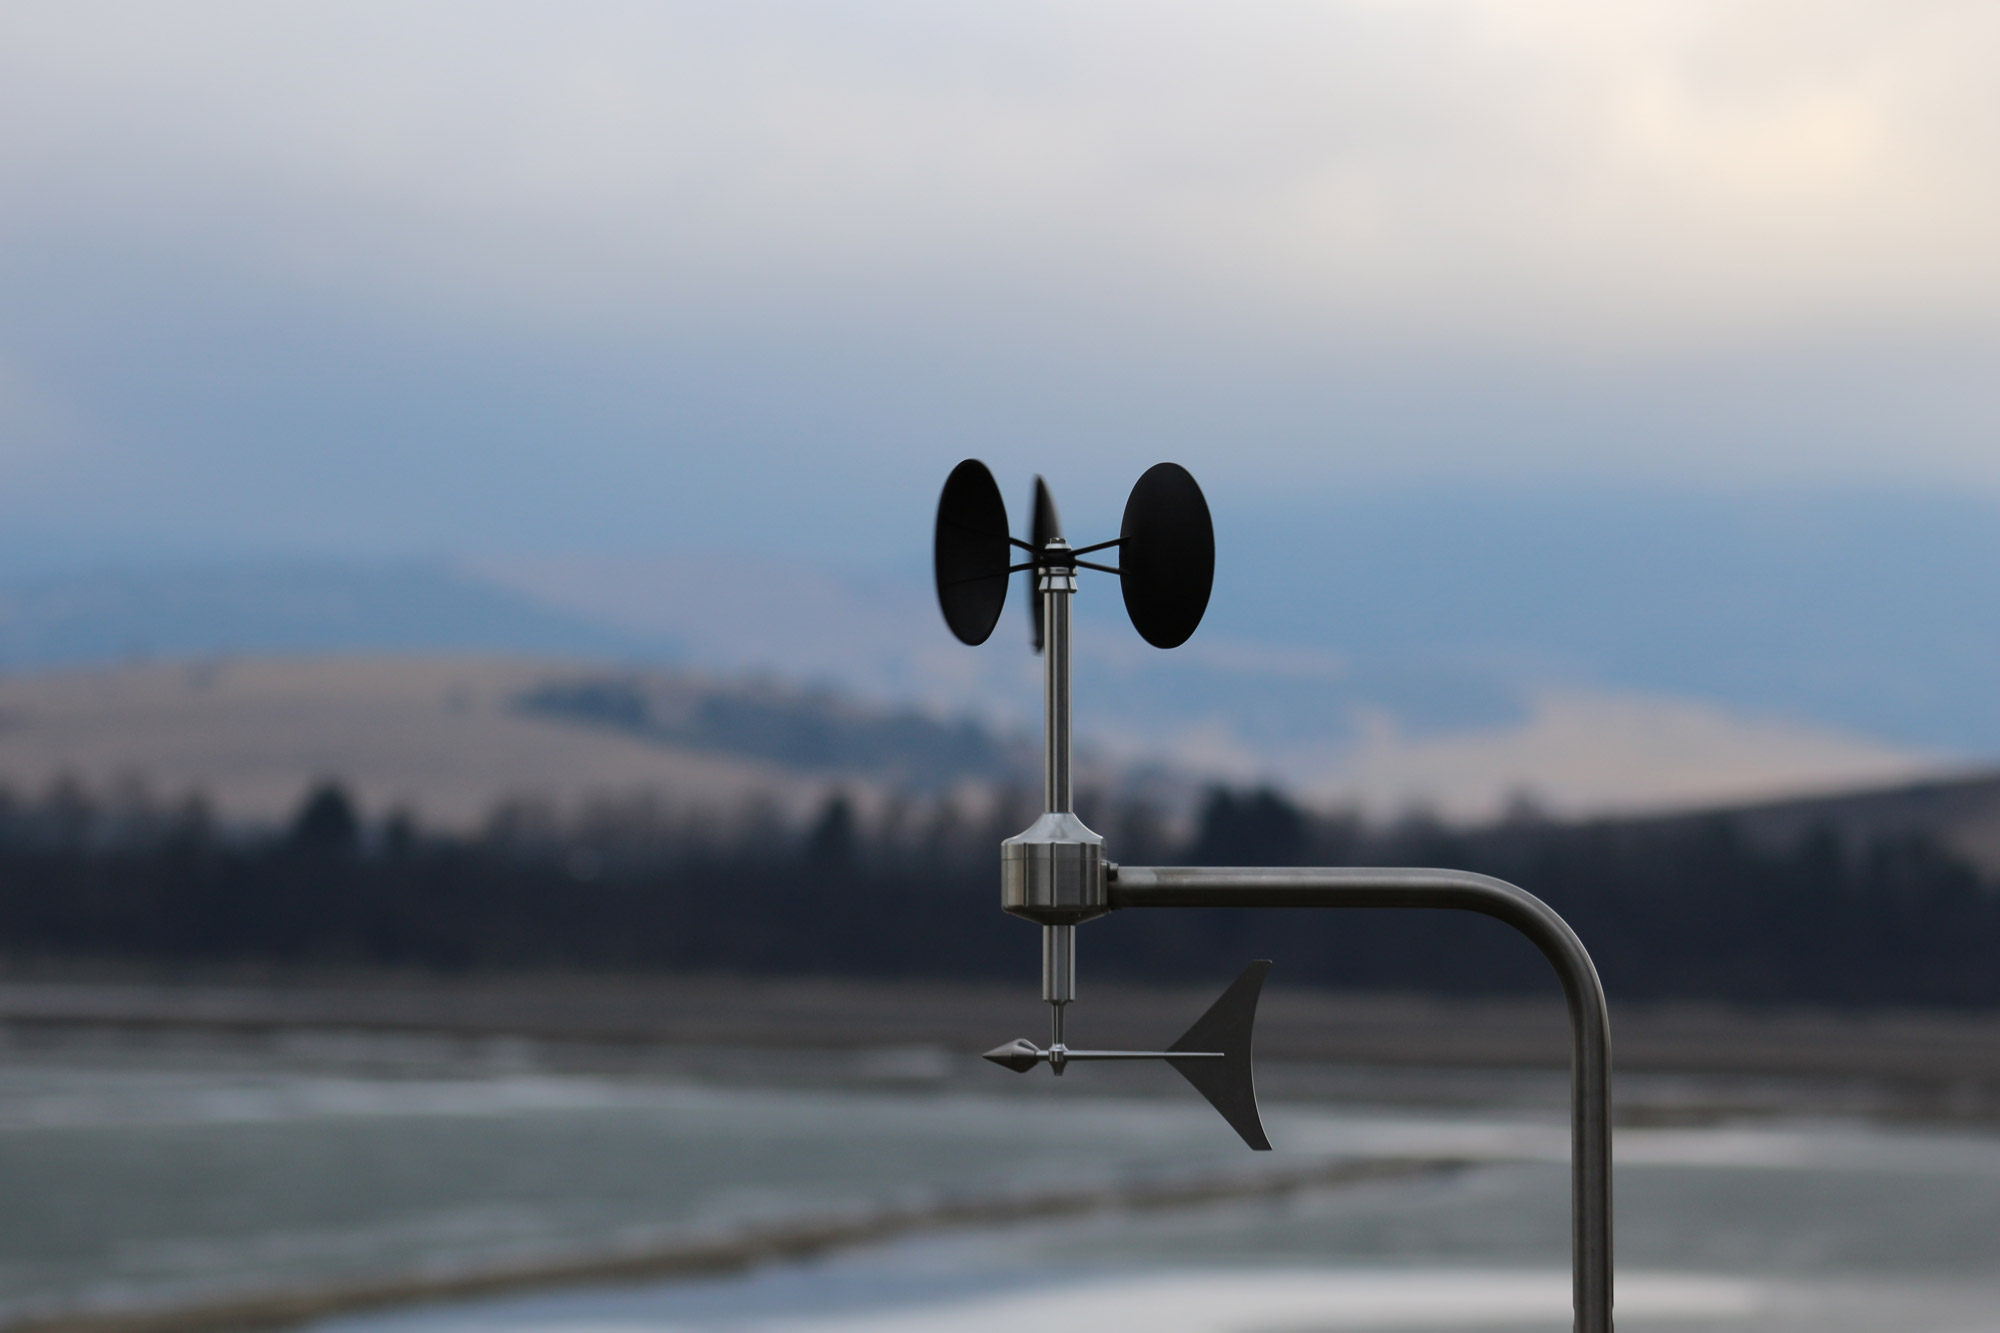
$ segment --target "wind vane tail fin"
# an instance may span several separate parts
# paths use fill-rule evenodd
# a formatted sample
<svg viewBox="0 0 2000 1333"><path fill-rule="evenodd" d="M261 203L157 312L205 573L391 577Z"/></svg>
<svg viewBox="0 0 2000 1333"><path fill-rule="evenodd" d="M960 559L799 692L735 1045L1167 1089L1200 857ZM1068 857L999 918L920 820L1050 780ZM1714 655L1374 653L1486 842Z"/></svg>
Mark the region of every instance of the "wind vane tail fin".
<svg viewBox="0 0 2000 1333"><path fill-rule="evenodd" d="M1170 1048L1167 1060L1223 1117L1253 1150L1268 1151L1271 1147L1262 1125L1256 1098L1252 1063L1254 1022L1262 984L1272 965L1268 959L1251 962L1209 1009ZM1170 1052L1221 1052L1224 1058L1176 1059Z"/></svg>

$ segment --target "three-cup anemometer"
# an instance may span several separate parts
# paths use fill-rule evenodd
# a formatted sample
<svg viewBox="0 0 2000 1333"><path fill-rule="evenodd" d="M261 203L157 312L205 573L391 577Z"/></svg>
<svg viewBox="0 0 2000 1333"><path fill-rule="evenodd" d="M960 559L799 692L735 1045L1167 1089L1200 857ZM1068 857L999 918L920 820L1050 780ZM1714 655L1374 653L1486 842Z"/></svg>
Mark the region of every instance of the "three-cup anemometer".
<svg viewBox="0 0 2000 1333"><path fill-rule="evenodd" d="M985 1059L1022 1073L1044 1063L1059 1076L1070 1063L1158 1059L1182 1073L1253 1149L1270 1149L1256 1103L1252 1064L1253 1025L1268 961L1252 962L1195 1025L1164 1051L1074 1049L1065 1043L1065 1009L1075 996L1075 926L1108 911L1107 880L1116 869L1103 859L1103 840L1075 815L1071 789L1071 605L1081 569L1117 576L1128 614L1141 637L1158 648L1176 648L1190 639L1202 620L1212 590L1215 548L1211 515L1199 486L1183 466L1164 462L1146 471L1130 493L1118 537L1073 548L1065 539L1056 505L1044 479L1036 478L1029 540L1012 536L1001 491L984 463L966 459L947 478L937 514L934 555L939 605L952 632L969 646L986 642L1000 618L1014 574L1029 575L1034 647L1045 659L1045 812L1029 829L1002 844L1004 909L1043 925L1043 995L1051 1007L1051 1041L1046 1048L1022 1038L988 1051ZM1116 566L1084 558L1115 550Z"/></svg>
<svg viewBox="0 0 2000 1333"><path fill-rule="evenodd" d="M1065 540L1050 489L1037 477L1028 539L1013 536L1000 490L983 462L966 459L948 477L937 511L933 560L940 608L952 633L968 646L985 643L1000 619L1014 574L1029 576L1034 645L1044 663L1044 811L1028 829L1002 843L1002 910L1042 926L1043 997L1051 1007L1051 1039L1045 1048L1023 1037L985 1053L986 1060L1021 1073L1045 1064L1058 1076L1073 1062L1158 1059L1184 1075L1252 1149L1270 1149L1257 1106L1252 1065L1253 1026L1269 961L1252 961L1193 1027L1163 1051L1073 1049L1065 1043L1065 1009L1075 998L1075 933L1077 925L1115 910L1139 908L1404 908L1472 911L1502 920L1529 937L1556 970L1568 1000L1572 1041L1572 1239L1575 1327L1578 1333L1611 1333L1612 1290L1609 1026L1603 991L1590 957L1567 923L1538 898L1511 884L1467 871L1416 868L1122 867L1105 858L1103 841L1072 809L1071 609L1080 570L1116 576L1133 626L1148 643L1165 650L1185 644L1201 623L1212 589L1216 545L1208 506L1192 475L1175 463L1150 468L1132 489L1117 538L1074 547Z"/></svg>

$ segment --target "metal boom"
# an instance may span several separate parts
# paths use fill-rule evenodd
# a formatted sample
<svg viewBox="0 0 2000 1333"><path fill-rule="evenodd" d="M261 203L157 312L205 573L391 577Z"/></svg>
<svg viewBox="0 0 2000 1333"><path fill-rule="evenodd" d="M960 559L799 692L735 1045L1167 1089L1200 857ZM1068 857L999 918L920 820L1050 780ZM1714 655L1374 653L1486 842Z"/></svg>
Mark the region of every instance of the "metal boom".
<svg viewBox="0 0 2000 1333"><path fill-rule="evenodd" d="M1577 1333L1612 1333L1612 1175L1610 1109L1610 1036L1606 1000L1594 966L1576 934L1556 912L1531 893L1504 881L1466 871L1406 868L1257 868L1140 867L1107 865L1107 905L1114 910L1151 907L1306 908L1392 908L1469 911L1500 919L1527 936L1555 968L1567 998L1571 1032L1572 1222L1573 1300Z"/></svg>

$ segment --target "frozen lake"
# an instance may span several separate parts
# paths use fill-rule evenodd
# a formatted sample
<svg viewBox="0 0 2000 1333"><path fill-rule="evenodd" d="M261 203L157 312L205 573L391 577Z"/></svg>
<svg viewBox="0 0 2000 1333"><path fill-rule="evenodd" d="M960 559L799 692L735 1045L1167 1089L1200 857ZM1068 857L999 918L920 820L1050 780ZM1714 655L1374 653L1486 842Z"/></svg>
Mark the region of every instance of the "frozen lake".
<svg viewBox="0 0 2000 1333"><path fill-rule="evenodd" d="M724 1277L585 1287L325 1318L317 1333L442 1333L446 1330L838 1330L1146 1328L1170 1333L1302 1333L1322 1329L1567 1329L1567 1134L1560 1109L1540 1095L1445 1108L1294 1100L1266 1108L1276 1153L1252 1157L1194 1095L1166 1096L1174 1083L1026 1080L919 1049L833 1056L719 1052L628 1067L545 1060L532 1046L319 1035L249 1041L107 1038L15 1043L0 1070L0 1318L153 1309L278 1291L536 1264L738 1235L803 1217L861 1217L886 1207L1391 1159L1452 1164L1276 1197L916 1234ZM1617 1206L1621 1329L2000 1330L2000 1131L1761 1117L1754 1120L1621 1130Z"/></svg>

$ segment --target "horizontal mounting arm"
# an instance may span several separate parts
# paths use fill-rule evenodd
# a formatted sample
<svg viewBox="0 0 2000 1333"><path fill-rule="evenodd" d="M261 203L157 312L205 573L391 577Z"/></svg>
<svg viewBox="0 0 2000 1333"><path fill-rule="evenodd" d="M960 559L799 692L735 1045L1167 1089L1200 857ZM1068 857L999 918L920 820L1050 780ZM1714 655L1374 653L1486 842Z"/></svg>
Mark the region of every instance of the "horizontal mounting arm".
<svg viewBox="0 0 2000 1333"><path fill-rule="evenodd" d="M1500 919L1527 936L1557 970L1568 1004L1572 1041L1572 1228L1575 1328L1578 1333L1612 1333L1612 1255L1609 1022L1604 993L1593 964L1573 930L1552 908L1517 886L1487 876L1445 869L1365 868L1286 868L1108 867L1108 903L1113 910L1147 907L1308 908L1388 908L1468 911Z"/></svg>

